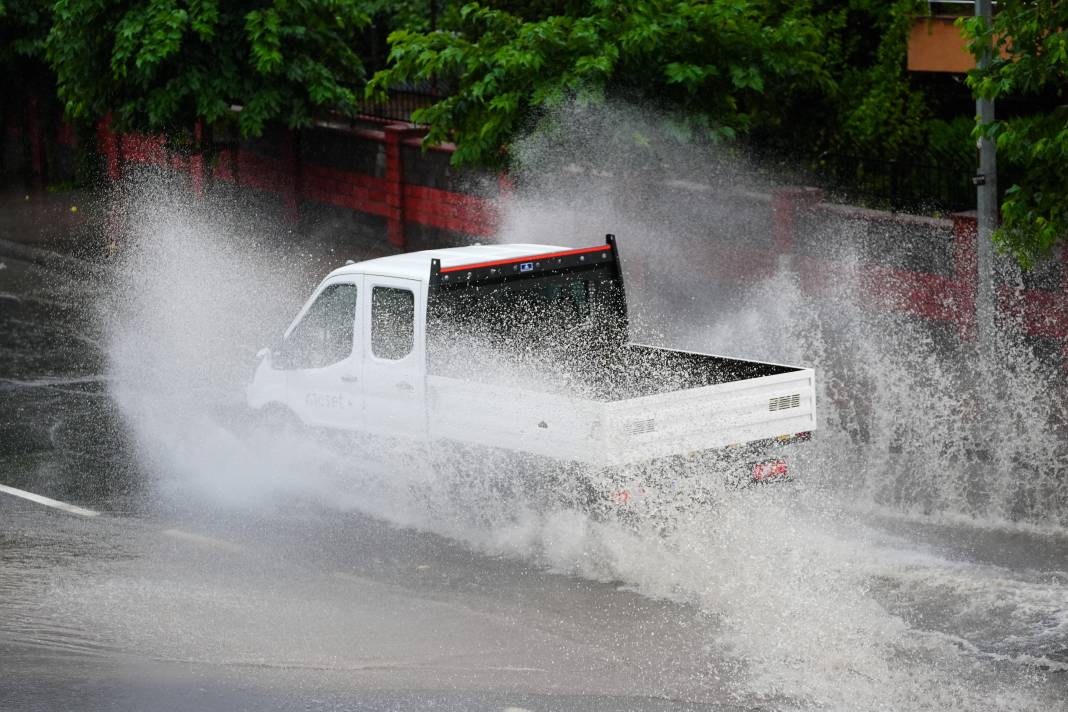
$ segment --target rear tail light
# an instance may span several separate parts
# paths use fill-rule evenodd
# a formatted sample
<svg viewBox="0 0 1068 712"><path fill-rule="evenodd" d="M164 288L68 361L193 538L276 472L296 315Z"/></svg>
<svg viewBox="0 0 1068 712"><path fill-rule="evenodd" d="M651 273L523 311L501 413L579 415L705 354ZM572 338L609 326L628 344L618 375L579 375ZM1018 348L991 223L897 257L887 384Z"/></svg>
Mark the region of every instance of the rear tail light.
<svg viewBox="0 0 1068 712"><path fill-rule="evenodd" d="M786 461L781 459L752 464L751 479L755 482L760 482L784 479L788 477L788 469Z"/></svg>
<svg viewBox="0 0 1068 712"><path fill-rule="evenodd" d="M633 490L626 488L619 489L612 492L611 496L614 502L619 505L626 505L632 501L647 497L649 493L644 486L640 485Z"/></svg>

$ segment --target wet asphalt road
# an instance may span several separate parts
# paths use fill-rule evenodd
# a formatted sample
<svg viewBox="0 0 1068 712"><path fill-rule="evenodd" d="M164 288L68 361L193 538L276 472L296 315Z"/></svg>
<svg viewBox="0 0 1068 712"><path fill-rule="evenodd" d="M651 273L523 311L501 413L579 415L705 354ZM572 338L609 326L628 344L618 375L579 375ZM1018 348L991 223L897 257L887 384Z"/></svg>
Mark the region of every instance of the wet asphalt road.
<svg viewBox="0 0 1068 712"><path fill-rule="evenodd" d="M781 709L775 699L739 696L730 682L744 675L724 652L716 609L644 597L620 584L555 574L520 560L485 556L451 540L296 498L253 509L162 497L113 398L103 353L103 337L95 313L105 289L93 280L0 257L0 483L99 511L99 517L78 516L0 492L0 710L506 710ZM1068 624L1060 606L1068 586L1068 540L1059 535L975 529L888 517L878 525L886 535L921 542L906 553L923 555L893 568L876 599L910 625L979 643L982 654L1026 654L1068 660ZM1028 638L1000 619L1031 624L1023 608L1009 605L1034 588L1039 633ZM1037 672L1048 699L1064 699L1068 674L1058 669ZM994 601L989 609L969 610L969 598ZM997 672L1010 680L1032 669L1010 667Z"/></svg>
<svg viewBox="0 0 1068 712"><path fill-rule="evenodd" d="M5 608L0 645L5 667L0 709L405 709L411 704L446 709L496 709L531 706L541 709L668 709L653 696L710 700L700 632L708 623L684 608L652 602L610 586L536 572L510 562L480 559L444 542L353 517L329 517L318 511L275 513L268 519L246 517L220 525L212 516L197 522L144 516L79 518L5 500L2 505Z"/></svg>

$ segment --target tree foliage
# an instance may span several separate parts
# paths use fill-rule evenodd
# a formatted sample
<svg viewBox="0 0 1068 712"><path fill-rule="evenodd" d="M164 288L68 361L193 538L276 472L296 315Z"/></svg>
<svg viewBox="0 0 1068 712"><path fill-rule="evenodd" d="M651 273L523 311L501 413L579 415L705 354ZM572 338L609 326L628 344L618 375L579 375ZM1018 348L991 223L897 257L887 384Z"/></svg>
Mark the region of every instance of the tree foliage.
<svg viewBox="0 0 1068 712"><path fill-rule="evenodd" d="M34 0L0 0L0 65L9 71L13 62L22 59L40 59L43 55L44 43L51 21L50 5Z"/></svg>
<svg viewBox="0 0 1068 712"><path fill-rule="evenodd" d="M376 75L368 87L371 94L405 82L444 82L451 89L445 98L412 118L430 125L429 141L457 140L456 162L500 163L501 150L524 124L561 100L600 101L609 93L651 102L680 112L692 134L713 140L730 139L778 116L778 104L803 91L826 91L832 83L820 50L819 29L809 13L775 10L775 3L741 0L702 2L670 0L638 0L628 3L592 0L588 2L538 3L561 13L536 17L478 3L464 5L453 28L426 33L400 29L390 36L392 67Z"/></svg>
<svg viewBox="0 0 1068 712"><path fill-rule="evenodd" d="M880 11L871 13L880 25L875 52L870 66L848 63L841 67L840 84L842 123L838 144L851 147L852 151L893 160L908 154L915 155L926 143L927 123L931 114L924 95L911 87L906 67L909 33L913 21L921 8L919 0L899 0L881 4Z"/></svg>
<svg viewBox="0 0 1068 712"><path fill-rule="evenodd" d="M364 80L364 67L351 39L370 21L361 4L341 0L60 0L54 3L54 19L46 44L47 57L58 77L58 92L70 117L94 119L111 113L119 128L188 133L199 117L210 124L233 119L232 104L243 108L235 117L242 136L260 135L268 123L276 120L292 128L308 124L316 112L328 109L353 110L359 99L352 86Z"/></svg>
<svg viewBox="0 0 1068 712"><path fill-rule="evenodd" d="M961 22L972 52L979 58L985 46L994 45L993 60L985 71L977 69L969 74L968 83L976 94L991 99L1028 97L1041 110L976 127L977 136L984 133L995 138L1000 160L1006 159L1021 171L1021 179L1007 189L1001 207L1003 222L994 239L1026 265L1045 255L1068 234L1068 121L1068 108L1064 104L1065 91L1068 86L1068 4L1051 0L1006 0L998 4L998 12L990 25L977 17Z"/></svg>
<svg viewBox="0 0 1068 712"><path fill-rule="evenodd" d="M682 116L690 138L739 139L758 152L795 160L828 151L891 160L942 162L945 156L968 157L970 140L962 124L935 119L926 94L913 87L906 66L908 36L913 19L927 8L921 0L647 0L627 4L590 0L541 0L523 3L510 0L481 0L447 14L437 33L403 29L392 34L392 67L374 77L368 90L374 95L397 83L434 82L450 90L439 103L415 116L430 125L432 141L454 140L458 145L457 162L500 163L506 159L500 148L564 98L597 102L612 94Z"/></svg>
<svg viewBox="0 0 1068 712"><path fill-rule="evenodd" d="M52 130L60 114L54 95L54 78L44 60L44 46L51 22L51 5L35 0L0 0L0 136L7 136L7 127L13 125L29 129L22 135L23 151L31 150L30 135ZM5 173L12 167L7 162L7 152L0 152L0 173Z"/></svg>
<svg viewBox="0 0 1068 712"><path fill-rule="evenodd" d="M51 13L49 5L35 0L0 0L0 104L23 102L30 93L41 91L52 81L43 59L45 42L51 23Z"/></svg>

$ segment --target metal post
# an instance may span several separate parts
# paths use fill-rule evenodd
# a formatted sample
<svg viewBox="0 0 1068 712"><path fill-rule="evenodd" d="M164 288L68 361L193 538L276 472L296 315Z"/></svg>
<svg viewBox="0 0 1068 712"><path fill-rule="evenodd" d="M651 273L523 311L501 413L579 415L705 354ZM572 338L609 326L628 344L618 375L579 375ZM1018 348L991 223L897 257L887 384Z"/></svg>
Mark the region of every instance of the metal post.
<svg viewBox="0 0 1068 712"><path fill-rule="evenodd" d="M993 140L985 135L979 141L979 171L975 180L977 187L977 264L976 317L980 357L984 369L992 365L994 335L995 297L993 278L993 252L991 236L996 228L998 219L996 158L996 148ZM994 121L995 116L993 99L978 97L977 102L977 113L980 124L986 125ZM988 27L992 22L992 0L976 0L975 7L976 16L982 18ZM977 64L983 70L992 62L992 47L987 42Z"/></svg>
<svg viewBox="0 0 1068 712"><path fill-rule="evenodd" d="M977 381L974 385L978 391L976 404L978 408L975 433L976 454L981 472L994 466L997 430L995 424L996 402L996 381L994 369L994 346L995 294L993 278L993 255L992 234L996 228L998 216L995 145L992 139L984 135L978 141L979 157L979 170L975 180L977 188L977 229L975 238L976 270L975 311L978 355ZM979 96L977 100L977 114L980 125L985 126L994 121L994 100ZM975 0L975 14L989 28L992 23L992 0ZM986 41L978 60L979 69L984 69L990 65L992 58L991 41ZM978 483L987 478L980 476L973 480Z"/></svg>

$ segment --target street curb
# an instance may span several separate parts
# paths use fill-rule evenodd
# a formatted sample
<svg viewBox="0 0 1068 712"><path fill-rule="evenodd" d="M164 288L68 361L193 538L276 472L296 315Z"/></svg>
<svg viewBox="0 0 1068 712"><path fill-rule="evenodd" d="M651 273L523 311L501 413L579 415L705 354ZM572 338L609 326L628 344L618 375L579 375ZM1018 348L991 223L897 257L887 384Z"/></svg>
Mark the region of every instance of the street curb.
<svg viewBox="0 0 1068 712"><path fill-rule="evenodd" d="M0 238L0 257L22 260L43 267L55 270L89 277L99 280L105 279L111 271L106 268L84 260L52 251L29 246Z"/></svg>

